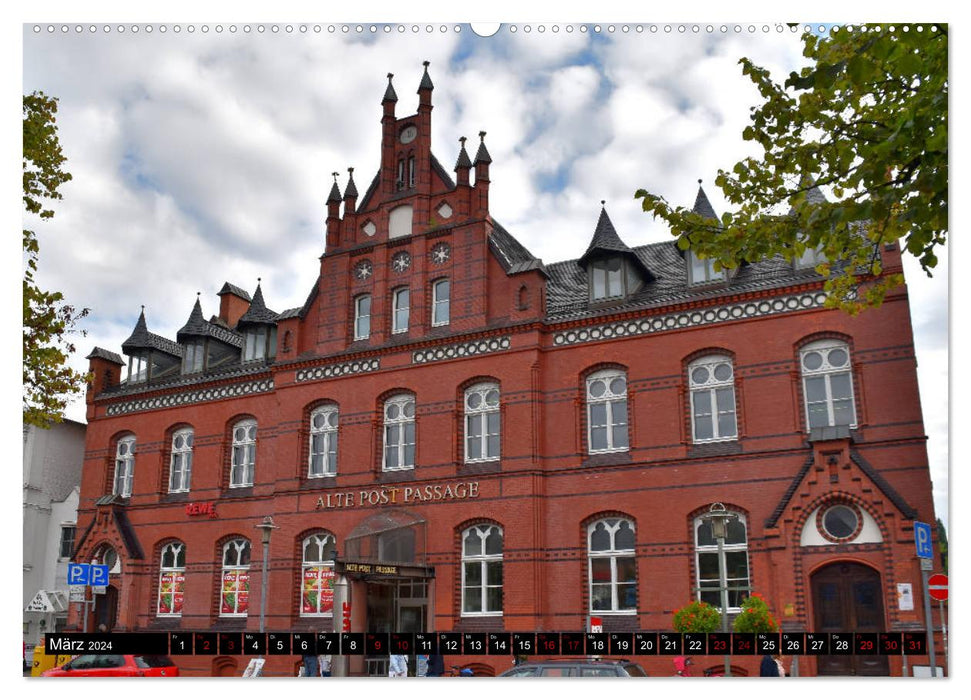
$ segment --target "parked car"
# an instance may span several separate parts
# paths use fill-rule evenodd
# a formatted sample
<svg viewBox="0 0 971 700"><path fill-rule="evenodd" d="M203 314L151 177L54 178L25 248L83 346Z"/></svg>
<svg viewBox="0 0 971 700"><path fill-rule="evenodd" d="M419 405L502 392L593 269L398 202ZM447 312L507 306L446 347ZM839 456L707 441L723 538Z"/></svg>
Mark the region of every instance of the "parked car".
<svg viewBox="0 0 971 700"><path fill-rule="evenodd" d="M81 655L62 665L45 671L41 675L45 677L137 677L141 676L156 677L180 676L179 669L169 657L160 655L112 655Z"/></svg>
<svg viewBox="0 0 971 700"><path fill-rule="evenodd" d="M500 674L499 677L517 677L521 678L536 677L644 677L648 675L640 665L625 659L607 660L572 659L540 661L522 663Z"/></svg>

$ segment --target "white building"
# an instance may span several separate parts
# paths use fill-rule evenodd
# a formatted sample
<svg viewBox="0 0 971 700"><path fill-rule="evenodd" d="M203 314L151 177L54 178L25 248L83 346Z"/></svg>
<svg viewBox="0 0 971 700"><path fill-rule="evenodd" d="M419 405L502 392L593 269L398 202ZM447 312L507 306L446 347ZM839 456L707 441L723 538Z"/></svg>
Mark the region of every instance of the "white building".
<svg viewBox="0 0 971 700"><path fill-rule="evenodd" d="M69 593L67 582L67 567L76 541L76 524L86 425L68 420L47 429L25 426L23 432L23 641L30 648L39 643L44 632L60 630L66 624Z"/></svg>

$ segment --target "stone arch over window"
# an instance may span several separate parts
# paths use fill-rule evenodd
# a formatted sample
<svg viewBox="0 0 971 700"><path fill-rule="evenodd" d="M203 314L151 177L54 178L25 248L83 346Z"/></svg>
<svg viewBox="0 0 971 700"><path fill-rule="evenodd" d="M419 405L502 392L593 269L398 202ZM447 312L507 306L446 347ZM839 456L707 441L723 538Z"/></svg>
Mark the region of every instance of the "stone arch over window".
<svg viewBox="0 0 971 700"><path fill-rule="evenodd" d="M122 566L120 550L116 543L104 539L92 548L90 559L91 563L95 563L108 566L109 575L121 574Z"/></svg>
<svg viewBox="0 0 971 700"><path fill-rule="evenodd" d="M628 367L616 363L600 363L581 372L580 393L581 414L579 435L583 453L589 455L629 452L631 440L631 417Z"/></svg>
<svg viewBox="0 0 971 700"><path fill-rule="evenodd" d="M459 384L456 389L454 421L455 447L455 459L457 464L463 465L468 463L466 458L467 444L467 412L466 408L468 391L476 386L494 385L495 390L499 392L499 405L495 407L499 415L500 427L503 420L505 408L501 400L501 384L498 378L491 375L477 375L467 379ZM501 434L500 436L500 451L501 449Z"/></svg>
<svg viewBox="0 0 971 700"><path fill-rule="evenodd" d="M135 439L136 437L135 433L129 430L121 430L114 434L110 439L108 453L105 458L104 481L102 487L102 493L107 494L113 494L114 490L116 471L116 463L118 452L118 445L120 441L130 438ZM136 440L136 449L137 447L137 438Z"/></svg>
<svg viewBox="0 0 971 700"><path fill-rule="evenodd" d="M194 428L191 424L184 422L177 422L165 430L163 442L161 468L159 476L159 493L177 493L191 491L191 473L194 456L194 445L195 439Z"/></svg>
<svg viewBox="0 0 971 700"><path fill-rule="evenodd" d="M693 444L737 440L739 435L738 386L734 354L717 348L709 348L704 351L692 353L684 364L687 384L686 402L690 440Z"/></svg>
<svg viewBox="0 0 971 700"><path fill-rule="evenodd" d="M248 614L251 597L250 572L252 553L252 541L244 535L232 534L219 539L215 551L216 563L214 570L214 618L245 618Z"/></svg>
<svg viewBox="0 0 971 700"><path fill-rule="evenodd" d="M889 525L880 511L876 509L867 501L848 491L836 490L821 495L814 499L803 508L795 523L794 532L794 544L806 547L851 544L864 544L887 543L893 541L893 536ZM855 517L855 522L838 517L827 523L826 515L835 516L845 515ZM829 513L835 506L842 506L848 509L851 513ZM848 532L835 529L840 527L848 528L852 525L852 530Z"/></svg>
<svg viewBox="0 0 971 700"><path fill-rule="evenodd" d="M431 281L430 286L430 302L429 307L431 311L430 326L435 327L446 326L450 324L451 298L452 288L450 280L448 276L442 276Z"/></svg>
<svg viewBox="0 0 971 700"><path fill-rule="evenodd" d="M123 498L129 498L132 494L133 481L135 465L136 445L136 437L134 433L129 433L119 437L115 443L114 458L114 465L111 483L111 493Z"/></svg>
<svg viewBox="0 0 971 700"><path fill-rule="evenodd" d="M587 518L582 528L583 544L585 552L584 588L588 611L592 614L637 614L638 582L636 558L637 529L634 518L619 512L606 512Z"/></svg>
<svg viewBox="0 0 971 700"><path fill-rule="evenodd" d="M823 332L801 339L796 345L796 360L799 373L798 391L803 424L807 433L815 428L843 426L855 429L861 422L859 417L860 397L862 392L858 393L859 375L854 364L853 344L846 334Z"/></svg>
<svg viewBox="0 0 971 700"><path fill-rule="evenodd" d="M339 456L338 447L341 430L340 419L340 406L335 400L328 398L320 398L306 404L302 411L300 435L300 453L296 477L302 480L336 477ZM315 473L314 466L329 466L332 461L334 470ZM315 450L315 437L317 445Z"/></svg>

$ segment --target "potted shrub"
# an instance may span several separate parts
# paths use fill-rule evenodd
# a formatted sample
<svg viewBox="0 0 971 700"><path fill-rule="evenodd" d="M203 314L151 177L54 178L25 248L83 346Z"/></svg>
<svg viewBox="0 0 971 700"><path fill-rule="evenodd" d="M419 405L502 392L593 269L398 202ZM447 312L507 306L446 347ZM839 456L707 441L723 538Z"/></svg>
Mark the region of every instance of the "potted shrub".
<svg viewBox="0 0 971 700"><path fill-rule="evenodd" d="M718 609L702 601L692 601L692 602L675 611L673 618L673 629L678 632L700 632L704 633L717 631L721 623L721 615Z"/></svg>
<svg viewBox="0 0 971 700"><path fill-rule="evenodd" d="M745 633L774 632L778 631L779 627L777 622L771 614L765 601L759 594L755 593L741 602L741 611L735 618L733 625L734 631Z"/></svg>

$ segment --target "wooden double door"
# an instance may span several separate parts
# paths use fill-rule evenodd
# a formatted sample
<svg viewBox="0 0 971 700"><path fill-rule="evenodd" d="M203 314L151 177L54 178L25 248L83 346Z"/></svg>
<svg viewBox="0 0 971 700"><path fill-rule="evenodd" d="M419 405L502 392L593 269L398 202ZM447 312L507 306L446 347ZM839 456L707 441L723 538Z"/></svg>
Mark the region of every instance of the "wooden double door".
<svg viewBox="0 0 971 700"><path fill-rule="evenodd" d="M822 568L811 577L811 585L814 615L814 632L849 632L876 633L885 631L885 621L883 604L883 590L879 573L873 569L857 563L839 562ZM817 656L817 676L889 676L888 658L883 655L849 655Z"/></svg>

